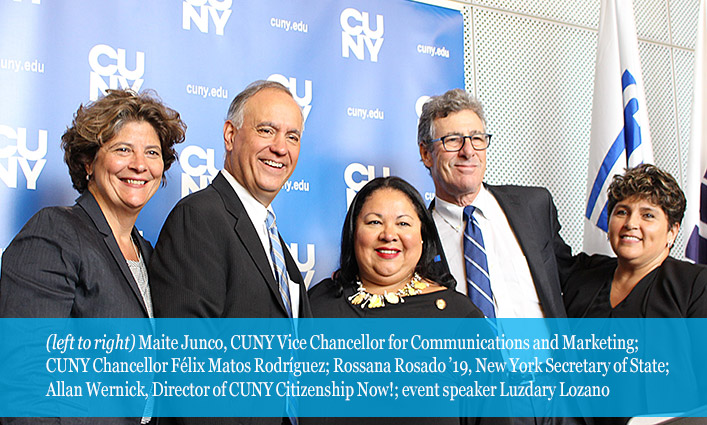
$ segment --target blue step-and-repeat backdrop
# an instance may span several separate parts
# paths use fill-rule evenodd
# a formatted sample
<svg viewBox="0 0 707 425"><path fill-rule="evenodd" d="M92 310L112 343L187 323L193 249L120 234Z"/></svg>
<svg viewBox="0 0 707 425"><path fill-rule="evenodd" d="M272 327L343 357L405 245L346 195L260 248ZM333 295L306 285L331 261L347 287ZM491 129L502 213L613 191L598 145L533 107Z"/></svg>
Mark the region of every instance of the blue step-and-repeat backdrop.
<svg viewBox="0 0 707 425"><path fill-rule="evenodd" d="M249 83L258 79L276 80L287 86L303 109L306 120L298 166L274 202L280 229L308 283L316 283L337 269L340 232L349 200L370 178L394 174L409 180L429 200L434 190L429 175L420 161L415 134L419 110L427 96L464 86L463 20L459 11L403 0L188 0L184 1L0 0L0 247L5 248L26 221L43 206L71 205L78 195L72 188L59 140L79 105L99 98L108 88L154 89L167 105L179 111L188 126L186 142L178 146L179 160L167 173L167 183L143 210L136 225L153 244L169 211L180 198L207 185L224 165L222 127L231 99Z"/></svg>

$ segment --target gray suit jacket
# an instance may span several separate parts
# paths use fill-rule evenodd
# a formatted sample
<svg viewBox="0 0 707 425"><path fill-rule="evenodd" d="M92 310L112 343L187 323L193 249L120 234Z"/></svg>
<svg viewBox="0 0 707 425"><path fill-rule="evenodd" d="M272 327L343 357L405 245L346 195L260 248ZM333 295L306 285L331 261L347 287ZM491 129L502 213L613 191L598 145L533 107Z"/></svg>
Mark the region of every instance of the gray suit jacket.
<svg viewBox="0 0 707 425"><path fill-rule="evenodd" d="M109 226L93 195L87 190L72 207L52 207L43 209L30 219L3 253L0 277L0 317L7 318L147 318L148 314L136 282L121 252ZM66 424L136 425L140 423L140 417L128 418L4 418L0 421L5 425ZM150 244L133 228L133 236L139 243L141 252L146 263L149 259L152 251Z"/></svg>
<svg viewBox="0 0 707 425"><path fill-rule="evenodd" d="M42 209L29 220L3 253L0 277L0 317L85 318L147 318L148 314L136 282L123 256L108 224L93 195L87 190L72 207L51 207ZM132 235L139 243L142 255L147 265L153 248L134 228Z"/></svg>
<svg viewBox="0 0 707 425"><path fill-rule="evenodd" d="M574 261L569 247L559 234L560 226L557 216L557 211L549 191L544 188L506 185L502 186L485 185L501 206L526 258L544 313L549 318L566 318L560 282L566 278ZM444 252L440 252L440 260L437 264L445 271L450 272ZM429 209L435 208L433 202Z"/></svg>

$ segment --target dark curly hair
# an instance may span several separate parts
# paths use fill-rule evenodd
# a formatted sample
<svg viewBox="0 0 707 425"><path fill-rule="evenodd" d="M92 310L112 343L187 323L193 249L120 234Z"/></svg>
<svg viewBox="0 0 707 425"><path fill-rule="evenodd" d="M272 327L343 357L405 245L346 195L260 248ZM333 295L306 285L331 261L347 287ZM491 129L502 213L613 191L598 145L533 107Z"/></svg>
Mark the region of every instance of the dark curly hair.
<svg viewBox="0 0 707 425"><path fill-rule="evenodd" d="M636 197L650 202L661 207L668 219L669 227L680 224L683 218L686 207L686 199L676 180L668 173L651 164L642 164L633 168L627 169L623 175L615 175L608 189L608 216L610 217L613 210L617 203L629 198Z"/></svg>
<svg viewBox="0 0 707 425"><path fill-rule="evenodd" d="M437 268L433 267L435 257L440 249L437 243L436 229L433 219L426 207L422 198L416 189L406 181L398 177L379 177L368 182L356 195L352 201L346 216L342 230L340 260L340 269L334 274L335 282L339 287L338 294L342 294L344 286L354 286L359 272L358 265L356 258L354 242L356 230L356 223L364 204L371 195L380 189L392 189L404 193L412 204L421 222L421 234L423 243L421 256L415 269L421 277L435 282L446 287L454 287L456 282L450 274L439 275Z"/></svg>
<svg viewBox="0 0 707 425"><path fill-rule="evenodd" d="M111 140L127 122L143 121L149 123L154 129L160 140L164 168L163 175L177 158L174 144L183 142L185 138L186 124L182 121L178 112L164 105L155 92L149 90L138 94L131 90L108 90L106 96L85 106L81 105L75 114L71 125L61 137L64 160L68 167L73 186L79 193L84 193L88 186L86 166L93 162L98 151L103 144Z"/></svg>

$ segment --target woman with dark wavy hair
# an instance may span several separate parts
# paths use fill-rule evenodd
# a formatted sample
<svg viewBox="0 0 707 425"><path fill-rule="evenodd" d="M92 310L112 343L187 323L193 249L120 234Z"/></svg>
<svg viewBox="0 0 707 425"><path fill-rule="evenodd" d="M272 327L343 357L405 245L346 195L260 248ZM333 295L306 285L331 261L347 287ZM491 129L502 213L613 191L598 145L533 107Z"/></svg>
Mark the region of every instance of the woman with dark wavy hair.
<svg viewBox="0 0 707 425"><path fill-rule="evenodd" d="M608 239L617 258L594 255L581 254L564 286L564 300L569 317L678 318L707 317L707 267L678 260L669 255L678 234L686 206L686 200L683 192L670 174L651 164L643 164L614 177L608 191Z"/></svg>
<svg viewBox="0 0 707 425"><path fill-rule="evenodd" d="M77 110L71 125L62 136L62 148L73 186L81 194L73 207L51 207L42 209L29 220L3 253L0 275L0 318L153 318L151 297L146 265L153 249L134 226L141 210L155 193L162 182L166 171L176 159L174 144L184 141L186 127L177 112L165 106L156 96L145 92L138 94L129 90L108 90L106 96ZM150 411L136 402L146 417L116 418L12 418L8 423L20 425L57 423L68 424L138 425L150 422Z"/></svg>
<svg viewBox="0 0 707 425"><path fill-rule="evenodd" d="M78 109L71 125L62 136L62 148L73 186L81 194L73 207L53 207L42 209L29 220L3 253L0 280L0 317L113 318L131 317L135 318L152 317L152 304L146 266L153 249L134 226L141 210L155 193L163 181L164 173L176 159L174 144L184 141L186 127L177 112L167 107L154 95L148 92L138 94L129 90L109 90L106 96Z"/></svg>
<svg viewBox="0 0 707 425"><path fill-rule="evenodd" d="M564 283L564 300L569 318L707 318L707 267L678 260L669 255L675 242L686 207L686 200L683 192L670 174L651 164L642 164L614 177L608 191L608 239L616 258L599 255L580 254L568 278ZM704 389L692 384L692 377L703 375L694 373L694 367L702 368L704 353L691 353L691 347L682 347L679 351L683 356L680 367L670 375L679 383L684 409L688 410L704 403ZM636 374L622 378L622 384L630 391L646 387L645 376ZM631 418L599 417L594 419L595 425L624 425ZM651 411L661 413L660 400L644 400L638 395L644 414ZM679 338L686 330L675 327L676 341L659 341L660 346L673 346L685 343L690 337ZM642 345L643 352L651 352L650 348Z"/></svg>

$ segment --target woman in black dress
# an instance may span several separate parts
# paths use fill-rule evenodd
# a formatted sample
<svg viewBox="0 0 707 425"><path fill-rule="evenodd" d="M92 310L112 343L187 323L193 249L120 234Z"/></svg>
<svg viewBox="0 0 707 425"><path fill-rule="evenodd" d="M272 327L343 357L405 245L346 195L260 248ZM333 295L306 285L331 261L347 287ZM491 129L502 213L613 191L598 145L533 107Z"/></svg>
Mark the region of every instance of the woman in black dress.
<svg viewBox="0 0 707 425"><path fill-rule="evenodd" d="M344 223L341 246L340 269L334 273L334 279L326 279L310 289L309 294L314 318L483 318L481 311L464 295L454 290L455 282L451 274L439 275L433 266L437 249L434 223L419 193L408 183L397 177L373 179L361 189L352 201ZM301 423L332 424L406 424L410 425L475 423L480 424L510 424L507 418L384 418L303 418Z"/></svg>
<svg viewBox="0 0 707 425"><path fill-rule="evenodd" d="M334 273L334 278L324 280L312 288L309 292L314 317L340 318L373 317L413 318L417 317L482 318L482 314L467 297L453 290L455 282L451 274L437 275L433 266L436 249L435 227L420 195L410 184L397 177L375 178L363 187L353 199L346 217L342 233L340 269Z"/></svg>
<svg viewBox="0 0 707 425"><path fill-rule="evenodd" d="M580 254L572 272L564 283L564 300L569 318L707 318L707 267L678 260L669 255L679 230L686 206L685 196L672 176L653 165L643 164L614 177L608 191L608 238L616 257ZM686 408L697 405L699 396L703 391L697 388L679 388L684 394ZM690 371L704 360L690 361L689 349L685 349L685 363L681 371L690 376ZM595 418L595 424L625 424L629 418ZM643 404L646 410L660 410L660 400L645 400ZM637 389L643 387L639 381L629 385Z"/></svg>
<svg viewBox="0 0 707 425"><path fill-rule="evenodd" d="M608 213L608 237L616 258L597 255L580 254L577 262L564 286L564 301L569 317L680 318L707 318L707 267L678 260L669 256L683 218L686 205L684 194L673 177L653 165L644 164L628 170L624 175L615 176L609 188Z"/></svg>

